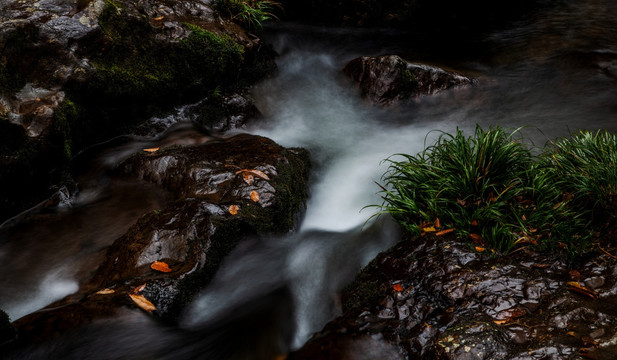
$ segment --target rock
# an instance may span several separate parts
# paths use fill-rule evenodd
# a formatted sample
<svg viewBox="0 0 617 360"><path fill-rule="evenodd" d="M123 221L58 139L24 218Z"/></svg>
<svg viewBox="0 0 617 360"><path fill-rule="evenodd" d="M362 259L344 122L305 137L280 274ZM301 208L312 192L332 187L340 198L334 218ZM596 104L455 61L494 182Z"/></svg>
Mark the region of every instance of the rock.
<svg viewBox="0 0 617 360"><path fill-rule="evenodd" d="M612 276L617 270L617 264L607 256L599 256L576 265L582 277L597 286L598 300L568 290L567 282L571 280L567 264L535 253L523 251L500 258L492 258L484 253L477 253L454 238L429 236L401 242L372 261L343 293L344 315L330 322L303 347L290 355L288 359L329 359L354 358L355 350L368 338L404 358L458 359L524 359L547 358L554 359L577 358L584 353L585 358L610 359L617 351L616 339L617 311L614 306L617 284ZM368 355L362 359L378 359L383 357ZM384 358L396 358L389 355Z"/></svg>
<svg viewBox="0 0 617 360"><path fill-rule="evenodd" d="M273 233L280 234L290 231L306 200L309 163L306 151L299 149L286 149L263 137L244 134L191 147L174 147L151 153L137 154L124 162L118 169L119 175L127 176L135 181L151 181L174 192L178 199L166 208L143 215L124 235L117 239L107 251L104 261L92 276L81 285L78 292L14 322L20 344L29 344L72 331L97 319L112 317L122 306L140 311L129 295L141 295L154 305L152 314L167 321L175 321L188 302L211 280L224 257L243 239ZM162 272L151 268L153 261L162 261L169 265L171 272ZM238 206L237 214L230 211L231 206ZM255 175L250 183L244 175ZM259 194L259 198L251 197L252 192Z"/></svg>
<svg viewBox="0 0 617 360"><path fill-rule="evenodd" d="M21 136L3 160L5 164L0 170L0 189L10 189L9 202L0 204L0 221L19 212L51 194L49 186L70 178L70 163L73 157L87 147L126 132L156 112L165 112L179 103L195 102L217 88L233 93L265 76L275 68L274 51L259 39L229 19L219 16L209 0L185 1L117 1L6 0L0 15L0 49L0 126L19 125L26 136ZM235 98L215 106L229 104L223 112L228 115L227 124L217 125L222 128L234 126L247 119L237 115ZM29 188L16 188L10 178L19 180L36 179ZM41 158L42 167L27 166L32 158ZM8 136L0 132L0 142L9 141ZM28 194L33 194L38 201L29 201ZM20 196L26 200L20 204Z"/></svg>
<svg viewBox="0 0 617 360"><path fill-rule="evenodd" d="M4 311L0 310L0 345L1 345L14 339L15 337L15 331L11 323L8 315Z"/></svg>
<svg viewBox="0 0 617 360"><path fill-rule="evenodd" d="M407 99L428 95L433 95L442 91L472 84L474 80L433 66L408 62L396 55L375 57L359 57L349 62L342 71L358 83L362 96L376 104L384 106L392 105Z"/></svg>

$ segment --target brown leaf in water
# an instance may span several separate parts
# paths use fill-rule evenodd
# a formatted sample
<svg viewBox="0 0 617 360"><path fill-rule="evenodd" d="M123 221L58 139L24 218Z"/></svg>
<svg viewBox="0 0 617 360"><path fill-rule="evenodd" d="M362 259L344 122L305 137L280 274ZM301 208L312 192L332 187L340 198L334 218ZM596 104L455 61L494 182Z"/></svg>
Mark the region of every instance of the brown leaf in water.
<svg viewBox="0 0 617 360"><path fill-rule="evenodd" d="M172 271L172 270L167 263L160 261L155 261L150 265L151 269L161 272L167 273Z"/></svg>
<svg viewBox="0 0 617 360"><path fill-rule="evenodd" d="M254 190L252 192L251 190L250 196L251 200L255 202L259 202L260 197L258 192Z"/></svg>
<svg viewBox="0 0 617 360"><path fill-rule="evenodd" d="M107 288L100 290L95 294L104 295L111 294L115 293L115 290Z"/></svg>
<svg viewBox="0 0 617 360"><path fill-rule="evenodd" d="M130 297L133 302L142 309L148 312L150 312L156 310L156 307L148 300L142 295L129 294Z"/></svg>
<svg viewBox="0 0 617 360"><path fill-rule="evenodd" d="M238 205L232 205L230 206L229 207L229 213L232 215L236 215L238 213L239 209L240 209Z"/></svg>

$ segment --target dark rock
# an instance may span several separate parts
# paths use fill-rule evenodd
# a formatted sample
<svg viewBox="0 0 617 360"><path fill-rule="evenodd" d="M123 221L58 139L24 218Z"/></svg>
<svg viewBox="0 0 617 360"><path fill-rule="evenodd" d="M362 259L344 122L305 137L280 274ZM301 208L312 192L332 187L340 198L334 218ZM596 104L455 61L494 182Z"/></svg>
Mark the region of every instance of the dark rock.
<svg viewBox="0 0 617 360"><path fill-rule="evenodd" d="M150 181L169 189L176 194L177 200L167 208L145 214L107 250L104 262L89 279L82 283L78 292L14 322L20 343L28 344L72 331L97 319L113 316L122 307L136 308L129 295L142 295L155 306L154 315L167 321L175 321L186 304L212 279L222 260L241 240L264 234L283 233L293 230L294 222L306 200L309 163L306 151L299 149L286 149L265 138L245 134L192 147L173 147L150 154L137 154L120 165L119 171L138 181ZM153 261L163 261L169 265L171 272L159 272L150 268ZM230 211L232 205L238 207L237 213ZM258 199L250 196L253 192L260 195Z"/></svg>
<svg viewBox="0 0 617 360"><path fill-rule="evenodd" d="M395 104L407 99L428 95L432 95L445 90L473 84L473 80L463 76L432 66L408 62L396 55L375 57L359 57L348 63L343 70L351 79L358 83L362 96L379 105L385 106Z"/></svg>
<svg viewBox="0 0 617 360"><path fill-rule="evenodd" d="M617 310L614 306L617 284L612 276L617 270L616 262L607 256L599 256L575 266L584 279L588 279L598 293L596 300L568 290L567 282L571 280L567 264L535 253L522 251L504 258L492 258L485 253L478 253L453 238L428 236L401 242L372 261L343 293L344 315L330 322L301 349L290 355L289 359L304 359L313 358L330 359L353 358L353 349L368 337L378 340L382 348L393 348L405 358L458 359L576 359L584 353L586 358L612 359L617 350ZM380 355L359 358L380 359ZM393 284L401 284L402 292L398 287L394 289Z"/></svg>
<svg viewBox="0 0 617 360"><path fill-rule="evenodd" d="M1 345L14 339L15 337L15 330L11 324L9 317L4 311L0 310L0 345Z"/></svg>

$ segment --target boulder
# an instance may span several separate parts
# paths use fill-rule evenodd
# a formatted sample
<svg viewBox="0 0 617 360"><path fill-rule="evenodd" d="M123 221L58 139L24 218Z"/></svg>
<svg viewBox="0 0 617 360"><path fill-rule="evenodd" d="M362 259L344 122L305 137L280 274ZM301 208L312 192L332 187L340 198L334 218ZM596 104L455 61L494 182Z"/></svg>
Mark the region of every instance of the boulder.
<svg viewBox="0 0 617 360"><path fill-rule="evenodd" d="M358 84L363 97L378 105L387 106L399 103L405 100L427 95L433 95L442 91L470 85L475 82L471 79L440 68L423 64L411 63L395 55L375 57L360 57L351 61L344 67L343 72Z"/></svg>
<svg viewBox="0 0 617 360"><path fill-rule="evenodd" d="M165 321L174 322L189 301L211 280L224 257L242 240L266 234L282 234L291 230L306 201L309 164L307 151L299 149L285 149L267 138L243 134L227 139L217 140L191 147L176 146L151 153L137 154L118 166L118 175L136 181L152 182L172 191L176 196L176 201L166 208L145 214L122 236L109 247L101 265L80 287L79 291L14 322L18 337L18 343L10 345L15 348L73 331L95 320L115 316L121 308L142 309ZM156 262L164 263L169 269L157 267Z"/></svg>
<svg viewBox="0 0 617 360"><path fill-rule="evenodd" d="M0 46L3 50L0 59L0 128L11 127L11 133L0 132L0 142L12 142L12 147L3 150L0 186L6 193L0 206L0 219L4 219L35 203L30 197L39 201L50 194L50 184L65 183L71 177L70 166L73 157L87 147L126 132L155 113L165 112L180 103L194 102L218 88L234 93L263 77L275 68L273 49L229 19L219 16L209 0L165 1L92 0L76 1L52 0L6 0L0 15ZM18 185L25 179L32 183L29 187ZM28 162L37 162L44 166L30 166ZM10 135L22 127L18 137Z"/></svg>
<svg viewBox="0 0 617 360"><path fill-rule="evenodd" d="M15 335L15 331L11 323L8 315L4 311L0 310L0 345L5 343L14 339Z"/></svg>
<svg viewBox="0 0 617 360"><path fill-rule="evenodd" d="M613 275L617 268L614 260L604 255L570 266L565 262L524 250L501 258L492 257L489 251L479 253L452 237L425 236L401 242L372 261L343 293L344 315L327 324L323 330L312 337L305 346L290 355L288 359L401 359L406 358L457 359L573 359L577 358L610 359L617 353L617 311L613 305L616 299L617 285ZM363 351L368 345L386 350L382 354Z"/></svg>

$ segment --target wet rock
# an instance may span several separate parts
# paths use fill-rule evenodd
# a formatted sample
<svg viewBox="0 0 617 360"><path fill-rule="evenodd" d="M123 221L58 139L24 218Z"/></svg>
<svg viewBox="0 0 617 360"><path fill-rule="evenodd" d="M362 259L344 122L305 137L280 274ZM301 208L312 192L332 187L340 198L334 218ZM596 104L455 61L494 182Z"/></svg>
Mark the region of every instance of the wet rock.
<svg viewBox="0 0 617 360"><path fill-rule="evenodd" d="M189 108L187 110L194 123L208 131L222 132L243 127L249 120L259 116L260 112L248 96L237 93L226 95L216 94Z"/></svg>
<svg viewBox="0 0 617 360"><path fill-rule="evenodd" d="M349 62L343 70L350 78L357 82L363 97L376 104L384 106L392 105L411 98L415 98L426 95L433 95L442 91L472 84L474 80L433 66L408 62L396 55L376 57L359 57Z"/></svg>
<svg viewBox="0 0 617 360"><path fill-rule="evenodd" d="M218 88L231 93L251 84L275 69L273 49L229 19L219 16L209 0L187 1L119 1L8 0L3 2L0 18L0 46L3 50L0 60L0 123L17 125L23 128L22 141L10 149L11 154L2 160L7 164L0 169L0 178L37 179L30 188L15 188L10 180L0 182L0 187L25 198L21 205L18 196L0 207L0 219L5 219L34 204L24 192L35 195L38 202L51 193L48 186L70 178L70 163L74 155L91 145L124 133L156 112L164 112L181 102L194 102ZM223 109L225 119L217 119L216 128L224 130L243 124L254 109L234 97L215 104ZM44 158L42 167L24 166L32 158ZM0 132L0 142L8 141L8 136ZM48 175L59 169L61 173L54 177Z"/></svg>
<svg viewBox="0 0 617 360"><path fill-rule="evenodd" d="M14 339L15 335L15 331L11 323L8 315L4 311L0 310L0 345L5 343Z"/></svg>
<svg viewBox="0 0 617 360"><path fill-rule="evenodd" d="M332 321L302 348L290 355L289 359L308 359L319 350L324 355L323 359L351 358L345 349L330 349L335 344L352 343L367 336L377 338L388 346L394 346L404 358L459 359L573 359L577 358L612 359L617 350L614 340L617 336L617 311L613 305L616 299L614 273L617 263L608 256L601 255L574 265L589 286L597 284L598 300L568 290L571 268L566 263L531 252L521 251L503 258L492 258L484 253L479 254L455 239L428 236L401 242L372 261L343 293L344 315Z"/></svg>
<svg viewBox="0 0 617 360"><path fill-rule="evenodd" d="M129 295L142 296L155 306L152 315L167 321L175 321L188 302L211 280L223 259L240 241L265 234L282 233L291 231L306 199L309 163L306 151L299 149L286 149L263 137L244 134L195 146L163 149L151 154L137 154L123 163L119 169L120 175L129 177L136 181L151 181L174 192L177 200L167 207L144 215L108 248L103 262L96 272L81 284L78 292L14 322L18 335L17 347L72 331L95 320L112 316L125 307L140 311ZM172 271L162 272L151 267L154 261L165 262ZM259 198L251 197L252 192L259 194ZM230 211L232 206L237 206L237 212ZM248 175L256 176L249 182Z"/></svg>

